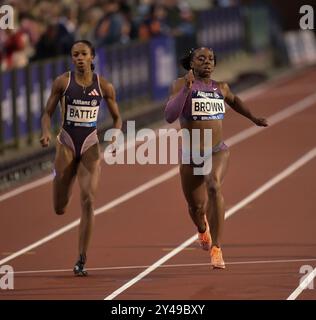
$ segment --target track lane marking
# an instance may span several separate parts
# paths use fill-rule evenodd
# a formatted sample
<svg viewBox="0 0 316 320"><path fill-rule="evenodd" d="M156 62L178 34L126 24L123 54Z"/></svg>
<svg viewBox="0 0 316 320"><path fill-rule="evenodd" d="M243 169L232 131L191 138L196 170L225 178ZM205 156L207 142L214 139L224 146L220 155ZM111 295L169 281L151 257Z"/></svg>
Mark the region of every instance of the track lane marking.
<svg viewBox="0 0 316 320"><path fill-rule="evenodd" d="M278 174L276 175L254 191L245 198L231 208L226 212L225 219L230 217L246 205L254 200L267 191L275 185L296 171L315 157L316 157L316 147L315 147ZM197 240L197 234L195 234L185 241L169 253L165 255L143 271L139 274L120 287L104 298L104 300L112 300L132 286L141 280L160 266ZM316 268L313 273L315 272Z"/></svg>
<svg viewBox="0 0 316 320"><path fill-rule="evenodd" d="M227 145L231 147L255 135L263 130L267 130L278 123L311 106L316 102L316 93L315 93L299 101L267 118L270 126L265 128L254 126L245 129L226 140ZM96 216L107 211L120 204L125 202L134 197L144 192L177 175L178 171L178 166L173 168L155 178L141 185L117 198L102 206L94 211L94 215ZM74 221L68 224L43 238L23 248L9 256L1 260L0 261L0 265L7 263L15 258L24 254L29 251L34 249L78 226L80 222L80 217ZM228 212L233 209L232 208L228 210Z"/></svg>
<svg viewBox="0 0 316 320"><path fill-rule="evenodd" d="M316 268L314 268L312 272L309 273L309 274L300 284L291 294L286 300L295 300L303 291L304 290L309 286L309 284L313 282L315 277L316 277Z"/></svg>
<svg viewBox="0 0 316 320"><path fill-rule="evenodd" d="M275 259L269 260L259 260L237 261L225 262L226 265L241 265L264 264L272 264L287 263L310 262L316 261L316 258L312 258L308 259L283 259L273 260ZM142 265L138 266L137 265L133 266L120 266L102 267L86 268L87 271L101 271L122 270L143 269L148 267L151 265ZM45 270L34 270L14 271L14 275L25 274L33 274L52 273L73 272L73 269L47 269ZM209 266L209 263L189 263L185 264L165 264L158 267L160 268L169 268L198 267Z"/></svg>

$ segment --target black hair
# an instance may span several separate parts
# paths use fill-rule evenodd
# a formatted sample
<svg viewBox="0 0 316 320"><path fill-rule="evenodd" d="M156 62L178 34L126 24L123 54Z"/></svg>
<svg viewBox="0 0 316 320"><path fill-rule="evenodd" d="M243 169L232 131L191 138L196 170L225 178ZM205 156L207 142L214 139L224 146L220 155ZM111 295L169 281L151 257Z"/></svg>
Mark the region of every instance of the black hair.
<svg viewBox="0 0 316 320"><path fill-rule="evenodd" d="M191 68L191 62L193 58L195 51L200 48L191 48L187 54L183 56L180 60L180 63L183 68L187 70L190 70ZM216 66L216 56L214 50L212 48L208 48L212 51L213 51L214 57L214 66Z"/></svg>
<svg viewBox="0 0 316 320"><path fill-rule="evenodd" d="M94 58L95 56L95 49L90 41L86 40L78 40L74 42L71 49L72 49L75 44L82 43L88 46L91 52L91 54ZM95 66L92 62L91 64L91 70L94 71L95 67Z"/></svg>

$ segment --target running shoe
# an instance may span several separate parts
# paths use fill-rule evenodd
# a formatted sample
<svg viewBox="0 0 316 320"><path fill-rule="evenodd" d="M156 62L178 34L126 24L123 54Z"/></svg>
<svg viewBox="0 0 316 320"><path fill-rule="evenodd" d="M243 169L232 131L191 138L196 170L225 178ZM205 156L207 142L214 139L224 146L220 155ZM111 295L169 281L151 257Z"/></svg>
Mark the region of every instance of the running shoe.
<svg viewBox="0 0 316 320"><path fill-rule="evenodd" d="M73 271L76 277L77 276L87 276L88 274L89 273L85 270L84 265L86 262L86 255L80 254L79 260L77 262L74 267Z"/></svg>
<svg viewBox="0 0 316 320"><path fill-rule="evenodd" d="M225 269L225 263L223 259L222 252L221 248L217 247L218 246L213 246L210 251L211 263L211 267L212 265L213 269Z"/></svg>
<svg viewBox="0 0 316 320"><path fill-rule="evenodd" d="M207 251L211 249L212 240L211 237L209 225L207 221L206 217L204 214L204 218L206 226L206 231L203 233L199 233L198 231L198 241L202 249Z"/></svg>

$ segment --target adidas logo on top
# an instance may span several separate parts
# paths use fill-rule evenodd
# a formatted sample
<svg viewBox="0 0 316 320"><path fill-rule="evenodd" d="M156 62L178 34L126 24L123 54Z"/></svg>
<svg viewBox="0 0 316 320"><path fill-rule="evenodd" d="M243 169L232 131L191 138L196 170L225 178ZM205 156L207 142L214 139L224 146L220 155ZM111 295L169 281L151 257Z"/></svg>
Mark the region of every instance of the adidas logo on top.
<svg viewBox="0 0 316 320"><path fill-rule="evenodd" d="M94 89L90 92L89 93L88 95L93 96L99 96L99 94L96 89Z"/></svg>

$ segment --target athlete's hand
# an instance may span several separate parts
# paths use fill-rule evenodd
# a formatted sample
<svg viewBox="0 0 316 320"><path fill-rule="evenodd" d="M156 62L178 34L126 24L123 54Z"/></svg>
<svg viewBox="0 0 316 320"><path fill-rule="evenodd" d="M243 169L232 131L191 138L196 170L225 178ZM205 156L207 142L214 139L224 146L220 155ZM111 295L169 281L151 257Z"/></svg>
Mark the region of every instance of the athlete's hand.
<svg viewBox="0 0 316 320"><path fill-rule="evenodd" d="M40 144L41 142L42 147L48 147L51 140L51 135L48 131L47 133L43 133L40 139Z"/></svg>
<svg viewBox="0 0 316 320"><path fill-rule="evenodd" d="M258 118L254 117L252 120L257 126L261 126L266 127L268 126L267 120L264 118Z"/></svg>
<svg viewBox="0 0 316 320"><path fill-rule="evenodd" d="M185 78L185 86L189 89L191 89L192 85L195 80L194 73L193 75L193 71L192 69L185 75L184 80Z"/></svg>

